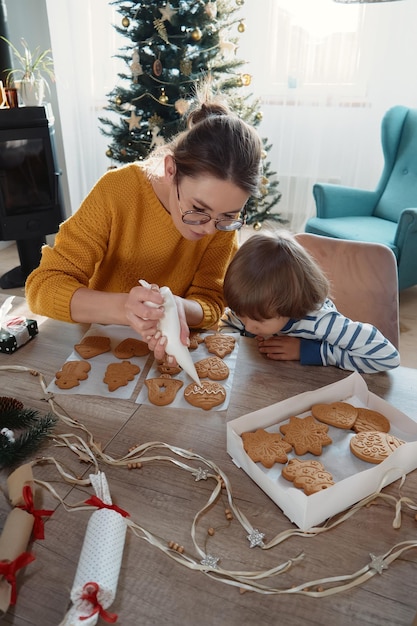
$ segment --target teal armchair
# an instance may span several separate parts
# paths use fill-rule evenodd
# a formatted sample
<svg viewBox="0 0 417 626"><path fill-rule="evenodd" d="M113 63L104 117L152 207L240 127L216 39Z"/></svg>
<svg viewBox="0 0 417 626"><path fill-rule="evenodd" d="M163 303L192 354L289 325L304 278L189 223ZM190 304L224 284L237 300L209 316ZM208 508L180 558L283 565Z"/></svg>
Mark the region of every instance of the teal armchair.
<svg viewBox="0 0 417 626"><path fill-rule="evenodd" d="M313 189L317 215L307 220L305 232L329 237L385 244L394 251L397 262L399 291L417 284L417 109L412 109L402 106L395 106L387 111L382 120L381 138L384 160L383 172L375 190L371 191L330 184L314 184Z"/></svg>

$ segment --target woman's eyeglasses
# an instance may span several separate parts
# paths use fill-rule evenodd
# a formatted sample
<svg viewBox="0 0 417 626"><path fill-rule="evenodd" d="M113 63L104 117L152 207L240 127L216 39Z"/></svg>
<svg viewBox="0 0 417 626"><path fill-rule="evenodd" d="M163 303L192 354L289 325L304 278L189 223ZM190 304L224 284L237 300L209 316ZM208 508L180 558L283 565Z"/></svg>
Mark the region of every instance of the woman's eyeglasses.
<svg viewBox="0 0 417 626"><path fill-rule="evenodd" d="M239 230L244 225L246 218L246 207L243 207L241 217L237 218L226 218L214 219L208 214L202 211L190 210L183 212L180 205L180 200L178 182L177 183L177 189L178 205L182 218L183 223L190 225L202 225L214 220L215 228L220 231L232 231Z"/></svg>

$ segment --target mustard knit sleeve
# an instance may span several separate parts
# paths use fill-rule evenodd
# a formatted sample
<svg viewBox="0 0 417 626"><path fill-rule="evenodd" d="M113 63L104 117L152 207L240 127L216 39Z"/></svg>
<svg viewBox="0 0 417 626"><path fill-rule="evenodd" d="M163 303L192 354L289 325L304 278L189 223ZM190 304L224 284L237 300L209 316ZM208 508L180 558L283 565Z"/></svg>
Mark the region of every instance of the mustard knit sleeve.
<svg viewBox="0 0 417 626"><path fill-rule="evenodd" d="M32 312L50 317L61 321L72 322L70 311L71 298L76 290L81 287L88 287L90 279L94 272L95 267L102 257L108 238L110 216L100 201L101 193L99 183L85 200L76 213L62 223L55 239L54 248L46 245L42 248L42 256L40 265L27 278L25 289L28 305Z"/></svg>

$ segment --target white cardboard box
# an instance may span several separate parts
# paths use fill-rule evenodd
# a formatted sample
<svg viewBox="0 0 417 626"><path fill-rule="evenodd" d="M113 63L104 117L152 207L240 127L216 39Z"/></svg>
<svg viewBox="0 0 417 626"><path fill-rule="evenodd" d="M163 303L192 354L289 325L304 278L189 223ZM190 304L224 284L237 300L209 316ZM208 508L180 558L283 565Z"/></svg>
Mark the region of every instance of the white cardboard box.
<svg viewBox="0 0 417 626"><path fill-rule="evenodd" d="M302 530L307 530L323 522L328 518L346 509L379 489L381 485L386 486L417 467L417 422L407 416L385 401L369 391L363 377L356 372L343 380L310 392L306 392L236 419L227 424L227 450L236 465L244 470L281 509L286 516ZM282 465L277 463L270 470L252 461L244 450L241 433L263 428L272 432L279 432L279 425L293 415L303 417L309 414L312 404L345 401L357 406L366 407L381 412L391 421L390 433L407 442L392 453L385 461L377 465L361 461L352 454L349 447L350 438L355 435L353 431L329 427L328 434L334 442L324 447L320 457L309 454L300 457L320 460L328 471L332 473L335 484L329 488L309 496L281 476ZM296 456L290 452L289 458Z"/></svg>

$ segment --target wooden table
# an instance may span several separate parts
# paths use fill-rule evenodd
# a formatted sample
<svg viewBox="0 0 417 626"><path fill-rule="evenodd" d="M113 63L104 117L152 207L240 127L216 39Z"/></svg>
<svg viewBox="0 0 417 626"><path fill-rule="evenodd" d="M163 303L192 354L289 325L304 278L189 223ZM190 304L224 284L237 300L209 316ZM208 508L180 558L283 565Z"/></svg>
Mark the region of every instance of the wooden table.
<svg viewBox="0 0 417 626"><path fill-rule="evenodd" d="M297 594L267 595L251 591L242 593L239 588L211 578L169 558L163 551L128 531L115 601L109 609L118 615L118 623L127 626L166 625L170 626L295 625L411 625L416 614L417 549L410 550L363 584L336 595L316 598ZM241 339L230 404L227 412L181 411L98 397L63 395L56 397L60 410L81 421L114 459L122 457L133 444L157 441L193 451L216 463L230 480L235 504L256 528L262 529L268 540L284 530L295 528L276 506L245 473L234 465L226 449L226 421L305 391L313 390L349 375L333 367L303 367L296 363L274 363L261 358L250 339ZM371 554L382 555L399 542L417 539L416 511L404 508L400 529L393 529L394 509L384 501L363 509L331 531L309 538L295 536L272 549L250 548L243 528L236 519L227 522L224 511L229 505L224 496L198 523L197 536L200 545L221 558L221 566L230 570L266 570L304 552L304 560L272 580L272 585L286 590L307 581L355 573L369 563ZM29 547L37 559L18 574L18 596L16 605L10 608L2 622L16 626L58 626L70 603L70 593L88 523L93 510L69 512L46 491L41 490L42 508L55 508L54 514L45 522L45 539L36 541ZM190 532L193 516L206 502L215 481L196 481L190 474L164 462L153 462L135 470L103 464L99 468L106 473L114 503L130 512L131 519L165 542L174 541L195 557ZM40 371L49 383L87 328L39 318L39 336L12 355L0 355L0 365L22 365ZM396 371L365 376L369 389L417 420L417 370L399 367ZM39 380L26 373L0 371L3 395L16 397L26 405L45 412L49 409L40 391ZM53 465L35 465L35 478L50 482L68 503L81 502L93 494L91 487L70 486L60 478ZM86 478L93 470L89 464L81 463L71 451L50 443L42 451L43 456L54 456L75 473ZM401 494L416 499L417 471L409 473ZM10 510L5 493L0 500L0 529ZM399 481L384 490L398 496ZM57 433L69 432L68 425L58 424ZM15 311L27 312L21 299ZM212 538L207 532L210 526L217 530Z"/></svg>

